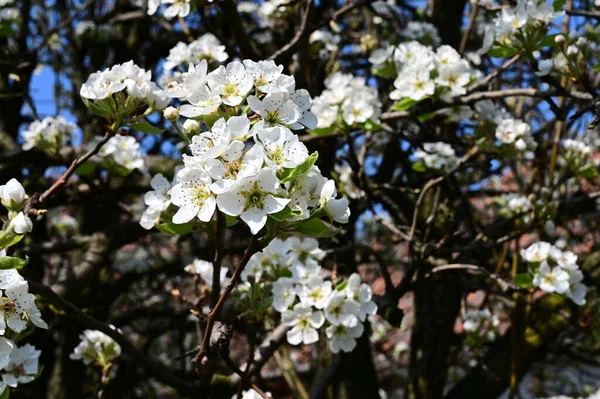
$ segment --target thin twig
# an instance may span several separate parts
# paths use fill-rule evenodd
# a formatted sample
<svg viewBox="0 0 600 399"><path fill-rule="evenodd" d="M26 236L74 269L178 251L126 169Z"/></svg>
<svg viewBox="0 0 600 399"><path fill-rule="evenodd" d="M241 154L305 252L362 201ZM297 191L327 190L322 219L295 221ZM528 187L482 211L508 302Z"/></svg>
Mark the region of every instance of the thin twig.
<svg viewBox="0 0 600 399"><path fill-rule="evenodd" d="M215 321L215 317L225 302L228 296L235 286L239 277L253 254L258 250L258 242L257 237L253 235L243 257L225 289L221 295L214 308L212 309L207 317L207 323L200 350L193 360L193 362L198 370L201 363L208 349Z"/></svg>
<svg viewBox="0 0 600 399"><path fill-rule="evenodd" d="M468 25L465 31L460 44L459 51L460 55L464 54L468 40L474 26L477 15L479 9L479 5L476 1L471 7L471 12Z"/></svg>
<svg viewBox="0 0 600 399"><path fill-rule="evenodd" d="M213 278L211 290L211 308L215 307L220 295L221 285L220 287L222 261L224 256L224 245L225 221L225 215L220 212L217 212L216 221L216 230L214 236L214 245L215 251L213 265Z"/></svg>
<svg viewBox="0 0 600 399"><path fill-rule="evenodd" d="M517 54L491 73L480 80L476 82L468 89L468 93L471 93L482 87L486 85L515 63L521 58L522 54Z"/></svg>
<svg viewBox="0 0 600 399"><path fill-rule="evenodd" d="M279 60L288 56L292 54L296 47L300 44L303 39L307 38L310 33L308 27L314 4L313 0L307 0L300 27L293 39L289 43L285 45L270 56L268 60Z"/></svg>

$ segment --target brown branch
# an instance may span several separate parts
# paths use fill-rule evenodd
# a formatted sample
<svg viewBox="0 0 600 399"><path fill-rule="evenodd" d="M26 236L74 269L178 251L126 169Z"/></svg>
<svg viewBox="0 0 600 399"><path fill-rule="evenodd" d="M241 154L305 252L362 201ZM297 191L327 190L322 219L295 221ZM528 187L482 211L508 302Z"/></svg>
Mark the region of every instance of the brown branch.
<svg viewBox="0 0 600 399"><path fill-rule="evenodd" d="M517 54L510 59L493 72L476 82L475 82L473 86L469 87L468 93L471 93L480 88L486 85L498 76L516 62L521 58L522 54Z"/></svg>
<svg viewBox="0 0 600 399"><path fill-rule="evenodd" d="M35 194L29 201L25 208L28 212L33 209L30 208L41 204L46 200L59 188L64 185L75 172L77 168L99 152L103 145L107 143L114 134L108 131L103 138L98 142L94 148L79 158L75 159L63 175L58 178L56 182L41 195Z"/></svg>
<svg viewBox="0 0 600 399"><path fill-rule="evenodd" d="M566 10L566 14L568 15L575 16L579 16L591 18L600 19L600 12L595 11L579 10Z"/></svg>
<svg viewBox="0 0 600 399"><path fill-rule="evenodd" d="M257 237L253 235L244 255L224 291L213 309L212 309L207 317L207 323L204 334L200 350L193 360L194 365L195 364L198 371L202 361L205 356L208 349L215 321L215 317L225 302L228 296L235 286L239 277L253 254L257 252L258 248L258 242Z"/></svg>
<svg viewBox="0 0 600 399"><path fill-rule="evenodd" d="M70 317L78 321L90 329L99 330L110 337L121 346L122 350L133 360L137 367L141 368L158 381L159 381L180 391L190 394L200 394L199 387L193 383L182 379L172 373L163 365L156 362L142 353L126 338L120 333L106 324L85 313L79 308L56 293L49 287L40 283L29 281L29 286L33 292L41 296L58 308L62 310Z"/></svg>
<svg viewBox="0 0 600 399"><path fill-rule="evenodd" d="M486 269L475 265L465 264L448 264L444 265L435 267L431 270L431 274L438 273L443 271L456 270L463 270L473 274L483 275L495 281L502 291L506 292L518 290L518 287L513 284L502 279L501 277L494 273L492 273Z"/></svg>
<svg viewBox="0 0 600 399"><path fill-rule="evenodd" d="M454 98L451 102L439 104L429 109L418 109L418 107L405 111L401 111L387 112L381 115L381 120L407 119L425 113L437 111L441 109L462 105L469 105L487 99L495 99L509 97L519 97L517 96L546 98L566 94L558 91L542 91L535 88L516 88L503 90L473 93ZM591 94L572 91L567 93L570 97L581 100L592 101Z"/></svg>
<svg viewBox="0 0 600 399"><path fill-rule="evenodd" d="M314 4L313 0L307 0L307 1L302 19L300 29L296 33L294 37L290 42L274 53L268 59L278 61L292 54L295 49L300 43L300 42L308 37L311 33L308 28L310 17L314 8Z"/></svg>

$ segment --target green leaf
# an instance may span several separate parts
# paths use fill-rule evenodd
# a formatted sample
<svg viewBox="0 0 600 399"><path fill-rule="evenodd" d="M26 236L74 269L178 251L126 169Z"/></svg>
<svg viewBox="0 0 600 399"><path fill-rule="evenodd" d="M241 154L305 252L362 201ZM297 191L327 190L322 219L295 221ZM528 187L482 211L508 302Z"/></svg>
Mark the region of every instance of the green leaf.
<svg viewBox="0 0 600 399"><path fill-rule="evenodd" d="M399 101L394 104L393 109L396 111L402 111L410 109L410 108L416 104L418 102L408 97L405 97Z"/></svg>
<svg viewBox="0 0 600 399"><path fill-rule="evenodd" d="M309 173L312 169L314 165L318 158L318 152L314 152L308 157L304 163L294 168L284 168L279 177L281 183L285 183L303 176Z"/></svg>
<svg viewBox="0 0 600 399"><path fill-rule="evenodd" d="M563 9L566 3L566 0L555 0L553 4L554 10L555 11L559 11Z"/></svg>
<svg viewBox="0 0 600 399"><path fill-rule="evenodd" d="M365 130L372 131L379 131L381 128L382 127L378 124L373 122L369 119L364 124L364 126Z"/></svg>
<svg viewBox="0 0 600 399"><path fill-rule="evenodd" d="M422 114L417 117L417 118L419 121L420 122L424 122L434 117L435 116L435 112L431 112L423 114Z"/></svg>
<svg viewBox="0 0 600 399"><path fill-rule="evenodd" d="M0 236L0 250L4 249L16 244L21 241L24 237L26 235L18 235L13 232L3 232Z"/></svg>
<svg viewBox="0 0 600 399"><path fill-rule="evenodd" d="M412 165L412 169L416 172L421 173L425 172L427 168L422 160L419 160Z"/></svg>
<svg viewBox="0 0 600 399"><path fill-rule="evenodd" d="M533 286L533 279L531 275L527 273L520 273L522 274L517 274L513 279L513 281L518 287L523 288L528 288Z"/></svg>
<svg viewBox="0 0 600 399"><path fill-rule="evenodd" d="M91 101L87 98L81 97L83 102L90 111L94 114L105 118L109 118L112 116L113 112L112 106L110 101L110 97L106 99L100 100Z"/></svg>
<svg viewBox="0 0 600 399"><path fill-rule="evenodd" d="M597 64L592 67L592 70L596 72L600 72L600 63Z"/></svg>
<svg viewBox="0 0 600 399"><path fill-rule="evenodd" d="M159 134L164 132L164 129L156 127L144 120L141 120L131 125L130 127L136 130L147 134L154 135Z"/></svg>
<svg viewBox="0 0 600 399"><path fill-rule="evenodd" d="M598 176L598 171L593 163L589 162L583 166L578 170L578 174L583 177L588 178L594 178Z"/></svg>
<svg viewBox="0 0 600 399"><path fill-rule="evenodd" d="M226 225L226 227L231 227L235 225L240 222L239 221L238 218L229 215L225 215Z"/></svg>
<svg viewBox="0 0 600 399"><path fill-rule="evenodd" d="M393 78L396 76L397 72L395 66L392 62L388 62L383 65L378 67L373 67L372 70L373 74L376 76L384 78Z"/></svg>
<svg viewBox="0 0 600 399"><path fill-rule="evenodd" d="M29 261L29 258L22 259L14 257L5 256L1 256L0 259L0 270L19 269L27 265Z"/></svg>
<svg viewBox="0 0 600 399"><path fill-rule="evenodd" d="M298 226L297 231L298 232L305 235L315 237L331 237L335 235L339 232L339 229L334 228L333 226L319 219L311 219L305 222L304 222Z"/></svg>
<svg viewBox="0 0 600 399"><path fill-rule="evenodd" d="M9 399L10 393L10 389L11 388L7 387L6 388L2 394L0 395L0 399Z"/></svg>
<svg viewBox="0 0 600 399"><path fill-rule="evenodd" d="M488 51L488 55L494 58L506 58L511 57L515 55L519 52L519 50L515 48L503 46L498 46Z"/></svg>
<svg viewBox="0 0 600 399"><path fill-rule="evenodd" d="M80 176L86 176L91 174L96 170L97 164L90 162L85 162L75 169L75 174L76 174Z"/></svg>
<svg viewBox="0 0 600 399"><path fill-rule="evenodd" d="M269 215L272 217L276 220L282 222L293 217L300 216L302 215L302 212L298 210L294 210L292 209L288 206L286 206L282 211Z"/></svg>
<svg viewBox="0 0 600 399"><path fill-rule="evenodd" d="M0 37L11 36L15 33L10 24L0 24Z"/></svg>
<svg viewBox="0 0 600 399"><path fill-rule="evenodd" d="M320 128L309 130L309 133L313 135L320 136L324 136L332 134L335 130L335 126L332 125L332 126L324 128Z"/></svg>
<svg viewBox="0 0 600 399"><path fill-rule="evenodd" d="M548 35L543 38L540 44L541 44L542 47L547 46L551 46L555 45L555 39L558 34L551 34L553 35Z"/></svg>
<svg viewBox="0 0 600 399"><path fill-rule="evenodd" d="M348 280L344 280L344 281L335 287L336 291L338 291L340 292L346 289L348 285Z"/></svg>
<svg viewBox="0 0 600 399"><path fill-rule="evenodd" d="M207 225L203 223L194 221L183 224L175 224L171 222L161 223L156 224L156 228L161 231L173 235L178 235L185 234L198 231L206 230Z"/></svg>

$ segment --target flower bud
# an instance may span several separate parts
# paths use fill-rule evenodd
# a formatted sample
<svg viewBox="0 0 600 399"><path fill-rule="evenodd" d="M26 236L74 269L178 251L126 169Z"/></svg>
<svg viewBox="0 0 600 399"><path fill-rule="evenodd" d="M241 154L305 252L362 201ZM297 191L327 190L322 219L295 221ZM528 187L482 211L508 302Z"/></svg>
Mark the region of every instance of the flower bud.
<svg viewBox="0 0 600 399"><path fill-rule="evenodd" d="M572 45L569 45L567 49L567 54L569 55L573 55L578 54L579 50L576 46Z"/></svg>
<svg viewBox="0 0 600 399"><path fill-rule="evenodd" d="M2 204L10 210L17 211L21 209L26 199L26 194L24 189L20 182L13 178L6 185L0 186L0 197Z"/></svg>
<svg viewBox="0 0 600 399"><path fill-rule="evenodd" d="M587 43L587 39L583 37L579 37L576 42L577 46L585 46Z"/></svg>
<svg viewBox="0 0 600 399"><path fill-rule="evenodd" d="M183 132L187 134L192 135L199 133L200 129L200 123L192 119L187 119L182 126L182 128Z"/></svg>
<svg viewBox="0 0 600 399"><path fill-rule="evenodd" d="M21 235L32 231L33 225L31 219L22 212L19 212L16 217L11 220L10 225L15 233Z"/></svg>
<svg viewBox="0 0 600 399"><path fill-rule="evenodd" d="M564 42L566 40L564 36L559 34L555 38L555 43L559 44Z"/></svg>
<svg viewBox="0 0 600 399"><path fill-rule="evenodd" d="M179 118L179 109L175 108L176 107L168 106L163 112L164 117L171 122L176 122Z"/></svg>

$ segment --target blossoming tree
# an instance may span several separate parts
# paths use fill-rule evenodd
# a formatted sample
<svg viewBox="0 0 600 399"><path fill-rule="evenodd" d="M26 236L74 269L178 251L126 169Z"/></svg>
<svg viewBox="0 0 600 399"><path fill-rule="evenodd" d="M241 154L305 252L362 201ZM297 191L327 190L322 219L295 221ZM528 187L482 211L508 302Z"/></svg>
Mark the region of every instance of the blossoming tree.
<svg viewBox="0 0 600 399"><path fill-rule="evenodd" d="M0 0L0 216L0 398L302 398L506 398L569 395L582 398L599 389L600 303L598 299L600 248L600 152L598 90L600 75L599 35L600 3L586 0L293 1L177 0Z"/></svg>

